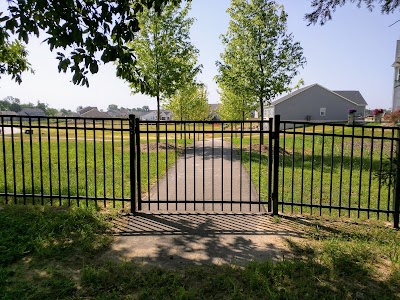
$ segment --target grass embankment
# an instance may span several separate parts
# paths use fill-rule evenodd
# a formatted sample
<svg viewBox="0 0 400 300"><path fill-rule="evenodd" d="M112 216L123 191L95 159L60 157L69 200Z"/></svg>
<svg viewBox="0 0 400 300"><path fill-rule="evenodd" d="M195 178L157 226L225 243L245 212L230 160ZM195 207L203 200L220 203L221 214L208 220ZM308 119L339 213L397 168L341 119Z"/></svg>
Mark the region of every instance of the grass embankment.
<svg viewBox="0 0 400 300"><path fill-rule="evenodd" d="M317 206L312 209L299 206L282 206L283 212L308 213L337 215L361 218L380 218L390 220L391 216L387 214L368 212L351 211L346 208L356 208L390 210L393 206L392 186L389 187L381 182L376 176L379 171L388 167L387 165L395 150L390 140L377 139L371 140L372 136L378 138L383 136L393 138L392 129L383 131L379 128L345 128L344 131L339 127L334 128L335 135L346 135L367 136L363 139L358 138L334 136L320 136L302 135L303 132L310 133L323 133L323 126L296 129L296 135L291 134L293 130L288 130L286 134L281 134L280 146L279 177L279 200L283 200L287 203L312 204ZM261 190L261 199L268 199L267 179L268 169L268 153L265 149L260 156L258 135L254 134L252 138L248 137L232 139L234 146L240 148L241 143L245 149L238 156L242 156L242 160L251 176L256 188ZM320 205L335 206L343 208L341 209L319 208ZM333 133L333 127L326 126L324 133L329 134ZM265 144L268 148L268 140L266 139Z"/></svg>
<svg viewBox="0 0 400 300"><path fill-rule="evenodd" d="M373 223L363 224L345 223L315 219L294 221L299 226L304 226L305 238L302 243L288 242L288 247L294 254L294 258L287 258L277 262L256 262L243 266L192 266L175 269L165 269L131 262L105 261L102 255L110 245L111 238L104 234L110 226L107 221L112 216L86 209L67 209L24 206L3 206L0 210L0 299L213 299L395 299L400 297L400 232Z"/></svg>

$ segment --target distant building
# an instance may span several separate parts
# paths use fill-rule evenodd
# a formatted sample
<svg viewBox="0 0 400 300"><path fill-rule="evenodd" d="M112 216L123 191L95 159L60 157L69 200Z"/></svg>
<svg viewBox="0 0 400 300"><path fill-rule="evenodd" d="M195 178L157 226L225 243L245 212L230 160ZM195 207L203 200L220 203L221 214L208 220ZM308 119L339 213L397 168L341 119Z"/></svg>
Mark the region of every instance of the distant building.
<svg viewBox="0 0 400 300"><path fill-rule="evenodd" d="M37 118L23 118L23 120L36 120L40 117L46 117L46 116L43 110L38 108L27 108L23 109L19 112L18 113L19 116L24 117L28 116L31 117L39 117Z"/></svg>
<svg viewBox="0 0 400 300"><path fill-rule="evenodd" d="M88 106L78 111L79 116L83 118L108 118L111 116L105 112L101 111L99 111L97 107L92 107Z"/></svg>
<svg viewBox="0 0 400 300"><path fill-rule="evenodd" d="M6 121L10 121L10 117L8 117L9 116L17 116L15 117L19 116L18 113L17 113L13 111L0 111L0 116L7 116L7 117L1 117L0 122L1 124L1 120Z"/></svg>
<svg viewBox="0 0 400 300"><path fill-rule="evenodd" d="M145 121L156 121L157 119L157 110L152 110L138 117L142 120ZM160 121L165 121L172 120L172 118L173 116L171 111L167 110L161 110L160 113Z"/></svg>
<svg viewBox="0 0 400 300"><path fill-rule="evenodd" d="M220 105L221 104L209 104L210 108L210 120L215 121L219 121L220 119L219 110L218 112Z"/></svg>
<svg viewBox="0 0 400 300"><path fill-rule="evenodd" d="M318 84L315 84L299 89L273 102L264 109L264 120L277 115L281 115L281 120L292 121L314 121L337 122L348 121L348 109L355 109L358 115L364 116L367 103L359 91L332 91Z"/></svg>

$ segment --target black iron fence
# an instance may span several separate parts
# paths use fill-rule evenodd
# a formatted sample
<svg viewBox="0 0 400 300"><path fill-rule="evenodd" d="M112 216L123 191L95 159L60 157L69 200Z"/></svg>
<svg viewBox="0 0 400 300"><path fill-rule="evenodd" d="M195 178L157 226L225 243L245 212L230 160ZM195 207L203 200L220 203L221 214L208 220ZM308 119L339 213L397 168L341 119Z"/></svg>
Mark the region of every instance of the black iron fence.
<svg viewBox="0 0 400 300"><path fill-rule="evenodd" d="M7 203L66 205L97 205L117 207L134 212L138 210L191 210L249 212L262 211L304 214L312 214L381 219L392 221L397 228L399 220L399 166L400 142L399 129L395 127L351 126L340 124L280 121L279 116L263 122L257 121L178 122L174 121L147 122L131 117L127 119L31 118L0 115L1 143L0 168L4 169L0 177L0 201Z"/></svg>
<svg viewBox="0 0 400 300"><path fill-rule="evenodd" d="M125 207L125 202L131 202L130 179L129 173L130 165L129 127L128 120L111 119L49 118L0 116L1 128L1 148L0 165L3 171L0 175L0 198L4 203L27 204L76 205L88 205L93 204L107 206L114 206L118 203L121 207Z"/></svg>

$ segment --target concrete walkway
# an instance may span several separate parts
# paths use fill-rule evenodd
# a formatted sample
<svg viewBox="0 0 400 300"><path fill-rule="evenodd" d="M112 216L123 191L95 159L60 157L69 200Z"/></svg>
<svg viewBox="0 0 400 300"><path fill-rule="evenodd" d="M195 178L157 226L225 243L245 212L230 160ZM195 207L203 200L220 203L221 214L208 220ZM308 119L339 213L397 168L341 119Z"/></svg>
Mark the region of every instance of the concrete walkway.
<svg viewBox="0 0 400 300"><path fill-rule="evenodd" d="M177 268L187 265L231 264L244 265L252 261L261 261L268 260L277 261L293 256L289 241L294 242L300 242L303 238L308 226L301 221L293 218L284 218L276 219L268 214L200 213L140 213L133 215L125 215L113 220L114 241L111 249L102 258L108 260L133 261L146 264Z"/></svg>
<svg viewBox="0 0 400 300"><path fill-rule="evenodd" d="M277 219L265 213L264 205L254 204L240 204L240 200L245 201L258 201L257 192L252 184L248 174L235 151L231 151L231 144L221 139L214 139L203 142L196 142L178 159L176 163L150 192L150 205L144 204L143 211L133 215L123 215L113 220L113 232L115 236L112 249L102 258L106 259L127 260L148 264L178 268L185 265L218 264L233 264L244 265L252 261L273 260L281 260L292 255L288 241L301 239L304 232L298 222L287 219ZM156 199L165 200L169 199L169 203L158 204ZM197 202L184 205L184 199ZM218 205L213 200L224 201ZM231 198L236 203L232 205Z"/></svg>
<svg viewBox="0 0 400 300"><path fill-rule="evenodd" d="M231 143L218 139L211 139L204 141L197 141L188 147L186 151L167 172L163 178L159 180L158 184L154 185L150 192L150 200L147 195L142 198L150 201L150 204L143 204L143 212L166 211L191 212L195 211L214 212L230 211L231 212L265 212L263 205L258 203L258 194L250 179L245 167L241 164L240 159L235 150L231 148ZM157 200L168 201L168 203L159 204ZM185 203L185 199L194 203ZM252 202L256 202L244 204L243 201ZM223 203L214 203L218 201Z"/></svg>

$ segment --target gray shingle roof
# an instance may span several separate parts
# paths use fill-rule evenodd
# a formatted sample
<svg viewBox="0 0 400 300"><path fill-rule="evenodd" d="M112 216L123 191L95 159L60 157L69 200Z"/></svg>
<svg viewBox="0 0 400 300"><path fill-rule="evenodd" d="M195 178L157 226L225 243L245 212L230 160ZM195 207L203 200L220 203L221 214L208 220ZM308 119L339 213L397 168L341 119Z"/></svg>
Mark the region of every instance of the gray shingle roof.
<svg viewBox="0 0 400 300"><path fill-rule="evenodd" d="M359 91L333 91L333 92L338 94L343 97L348 99L354 102L358 105L367 105L367 103Z"/></svg>

